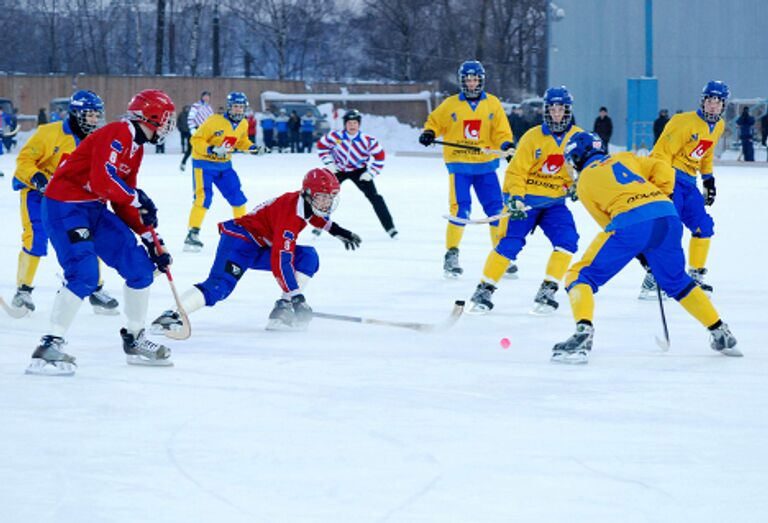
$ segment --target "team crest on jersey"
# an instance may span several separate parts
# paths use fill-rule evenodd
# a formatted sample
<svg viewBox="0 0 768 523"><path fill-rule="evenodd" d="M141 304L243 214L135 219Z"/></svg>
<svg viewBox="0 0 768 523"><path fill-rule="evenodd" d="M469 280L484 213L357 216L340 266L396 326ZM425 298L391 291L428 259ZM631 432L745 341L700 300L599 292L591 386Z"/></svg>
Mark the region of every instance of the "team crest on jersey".
<svg viewBox="0 0 768 523"><path fill-rule="evenodd" d="M480 136L481 120L464 120L463 124L464 126L464 138L470 140L478 141Z"/></svg>
<svg viewBox="0 0 768 523"><path fill-rule="evenodd" d="M538 147L535 151L534 155L535 159L539 159L541 156L541 149L539 148Z"/></svg>
<svg viewBox="0 0 768 523"><path fill-rule="evenodd" d="M700 160L706 153L710 149L714 142L707 140L700 140L698 144L691 152L689 156L693 159Z"/></svg>
<svg viewBox="0 0 768 523"><path fill-rule="evenodd" d="M214 136L222 136L224 133L223 129L218 131L214 132Z"/></svg>
<svg viewBox="0 0 768 523"><path fill-rule="evenodd" d="M58 153L60 149L60 147L59 146L55 146L54 149L54 154Z"/></svg>
<svg viewBox="0 0 768 523"><path fill-rule="evenodd" d="M550 154L546 159L543 164L541 168L541 173L549 175L553 175L559 172L564 164L564 156L561 154Z"/></svg>

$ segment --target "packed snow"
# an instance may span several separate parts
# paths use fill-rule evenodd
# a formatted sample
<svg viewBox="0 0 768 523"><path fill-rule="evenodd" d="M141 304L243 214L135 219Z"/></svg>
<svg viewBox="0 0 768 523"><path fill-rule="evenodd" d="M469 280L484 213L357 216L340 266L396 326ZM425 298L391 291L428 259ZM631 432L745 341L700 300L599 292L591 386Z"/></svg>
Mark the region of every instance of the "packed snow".
<svg viewBox="0 0 768 523"><path fill-rule="evenodd" d="M745 358L724 358L709 349L707 331L672 300L665 303L672 345L666 354L653 341L662 333L657 303L636 300L643 274L638 264L629 266L596 295L595 344L588 366L563 366L549 363L551 346L572 334L573 322L565 293L559 290L560 309L548 318L527 315L552 248L540 232L531 237L519 260L520 280L504 280L495 295L496 307L488 316L463 316L452 329L436 334L318 319L303 333L266 332L263 327L280 290L269 272L248 272L229 300L191 315L193 336L185 342L164 341L173 349L174 368L127 367L118 334L123 317L95 316L86 302L67 337L67 351L77 357L77 375L67 379L23 375L31 353L44 333L61 272L52 249L40 265L33 294L38 310L20 321L0 314L0 449L0 503L3 522L113 522L279 522L760 521L768 511L764 488L768 457L768 358L766 354L765 203L768 199L768 170L763 165L717 168L716 232L708 266L714 302L737 338ZM394 241L384 233L368 203L352 184L342 186L342 201L333 218L364 238L360 250L348 253L337 239L303 232L300 242L317 247L322 267L305 292L310 305L318 311L397 321L440 322L446 318L455 299L468 299L478 282L490 245L487 226L468 226L460 251L464 277L456 282L441 279L448 191L445 167L440 156L397 155L396 151L415 150L416 129L406 139L379 131L389 157L377 185L389 205L401 235ZM207 276L217 244L216 223L232 216L229 207L218 192L202 229L203 252L186 254L181 248L192 198L190 172L179 172L178 145L172 140L167 155L147 154L138 182L159 206L160 231L174 255L173 275L180 292ZM304 172L319 164L315 153L234 157L250 206L299 186ZM16 155L0 156L5 191L0 192L0 215L3 221L0 291L7 302L13 296L20 237L18 194L9 187ZM173 304L168 283L160 276L152 288L149 321ZM579 257L599 230L579 204L571 204L581 236ZM104 273L107 290L121 300L122 280L109 268Z"/></svg>

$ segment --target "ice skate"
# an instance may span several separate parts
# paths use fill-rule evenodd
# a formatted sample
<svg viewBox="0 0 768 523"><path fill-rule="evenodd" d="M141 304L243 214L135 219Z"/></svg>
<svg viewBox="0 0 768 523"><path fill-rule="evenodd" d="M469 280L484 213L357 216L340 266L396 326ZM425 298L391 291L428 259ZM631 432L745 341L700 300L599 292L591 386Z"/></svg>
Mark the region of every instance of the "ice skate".
<svg viewBox="0 0 768 523"><path fill-rule="evenodd" d="M150 333L156 335L163 335L167 332L180 332L183 327L183 323L178 312L171 310L166 310L150 324Z"/></svg>
<svg viewBox="0 0 768 523"><path fill-rule="evenodd" d="M446 252L444 259L444 279L458 279L463 274L463 270L459 264L459 248L453 247Z"/></svg>
<svg viewBox="0 0 768 523"><path fill-rule="evenodd" d="M145 336L145 330L143 329L135 336L129 333L124 328L119 331L123 341L123 348L126 355L126 359L127 363L133 365L156 366L172 366L173 362L170 360L171 354L171 350L167 347L149 340Z"/></svg>
<svg viewBox="0 0 768 523"><path fill-rule="evenodd" d="M704 282L704 276L708 273L706 268L693 269L695 268L689 268L688 271L689 276L694 280L697 285L701 288L708 297L712 294L713 290L712 286Z"/></svg>
<svg viewBox="0 0 768 523"><path fill-rule="evenodd" d="M638 297L639 300L657 300L657 284L655 278L651 272L647 272L644 279L642 284L640 293ZM662 290L661 292L662 300L667 301L667 294Z"/></svg>
<svg viewBox="0 0 768 523"><path fill-rule="evenodd" d="M467 313L472 314L485 314L493 309L494 305L491 299L496 287L488 282L481 282L478 285L473 295L470 300L470 306L467 310Z"/></svg>
<svg viewBox="0 0 768 523"><path fill-rule="evenodd" d="M40 344L33 353L31 361L25 373L32 375L61 376L71 376L75 374L76 366L74 357L64 352L61 347L66 343L63 338L50 335L46 335L41 338Z"/></svg>
<svg viewBox="0 0 768 523"><path fill-rule="evenodd" d="M569 339L554 346L551 361L556 363L577 364L584 364L588 363L588 355L591 350L592 346L594 330L593 326L582 323L576 325L576 331Z"/></svg>
<svg viewBox="0 0 768 523"><path fill-rule="evenodd" d="M537 315L548 315L556 311L559 305L554 296L559 287L556 282L545 280L542 283L534 299L534 306L530 312L530 314Z"/></svg>
<svg viewBox="0 0 768 523"><path fill-rule="evenodd" d="M518 268L515 262L510 262L510 264L503 276L504 279L518 279Z"/></svg>
<svg viewBox="0 0 768 523"><path fill-rule="evenodd" d="M195 227L190 228L187 236L184 242L183 250L186 252L198 252L202 250L203 244L199 237L200 228Z"/></svg>
<svg viewBox="0 0 768 523"><path fill-rule="evenodd" d="M294 324L295 316L294 310L291 301L284 299L280 299L275 302L275 305L269 316L269 320L265 330L274 331L286 331L295 330Z"/></svg>
<svg viewBox="0 0 768 523"><path fill-rule="evenodd" d="M119 306L119 302L105 291L101 285L89 297L89 301L92 306L95 313L105 315L120 315Z"/></svg>
<svg viewBox="0 0 768 523"><path fill-rule="evenodd" d="M718 327L710 331L710 345L712 349L726 356L735 357L742 357L743 353L736 348L737 342L736 338L734 337L725 323L721 323Z"/></svg>
<svg viewBox="0 0 768 523"><path fill-rule="evenodd" d="M34 287L22 284L18 289L11 302L11 306L17 309L26 309L27 313L35 311L35 306L32 300L31 293Z"/></svg>
<svg viewBox="0 0 768 523"><path fill-rule="evenodd" d="M293 323L294 330L305 330L312 319L312 309L307 303L303 295L299 294L291 299L294 314Z"/></svg>

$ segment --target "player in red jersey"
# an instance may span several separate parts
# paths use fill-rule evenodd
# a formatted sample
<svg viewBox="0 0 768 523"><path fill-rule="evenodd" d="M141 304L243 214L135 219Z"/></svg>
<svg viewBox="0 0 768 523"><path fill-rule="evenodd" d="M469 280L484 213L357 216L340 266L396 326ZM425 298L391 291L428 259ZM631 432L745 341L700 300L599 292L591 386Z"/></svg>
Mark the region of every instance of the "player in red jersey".
<svg viewBox="0 0 768 523"><path fill-rule="evenodd" d="M124 309L127 320L125 327L120 331L128 364L171 365L170 350L147 339L143 333L154 269L166 270L172 259L163 246L156 248L151 233L157 222L157 210L153 202L137 185L137 174L143 158L143 143L161 143L175 125L174 104L168 95L159 90L145 90L135 95L129 104L127 119L107 125L88 136L65 162L60 164L47 188L42 207L43 223L64 272L65 284L57 293L52 310L49 329L34 352L26 373L48 375L73 375L76 369L75 358L63 352L64 338L84 298L98 287L98 257L117 271L125 280ZM136 235L140 235L145 247L137 244Z"/></svg>
<svg viewBox="0 0 768 523"><path fill-rule="evenodd" d="M340 239L348 250L355 250L361 243L360 237L331 221L330 216L338 203L339 181L329 169L314 168L305 175L301 191L289 192L261 204L243 217L219 223L220 239L215 259L208 278L185 292L181 298L182 306L188 314L205 306L212 306L230 295L247 269L271 270L283 292L269 316L268 330L298 330L306 328L313 314L302 293L304 285L318 270L319 260L316 250L312 246L297 245L298 234L309 224ZM177 311L168 310L154 321L151 328L153 333L177 330L182 325Z"/></svg>

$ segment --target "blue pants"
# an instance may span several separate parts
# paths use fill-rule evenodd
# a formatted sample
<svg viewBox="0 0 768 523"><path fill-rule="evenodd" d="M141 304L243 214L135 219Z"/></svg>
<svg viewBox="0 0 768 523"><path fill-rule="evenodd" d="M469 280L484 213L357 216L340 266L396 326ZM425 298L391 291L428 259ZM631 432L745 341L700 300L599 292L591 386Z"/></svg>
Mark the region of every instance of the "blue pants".
<svg viewBox="0 0 768 523"><path fill-rule="evenodd" d="M693 178L685 174L677 173L673 197L673 202L682 222L691 232L694 237L707 238L714 236L714 220L706 211L704 203L704 199Z"/></svg>
<svg viewBox="0 0 768 523"><path fill-rule="evenodd" d="M570 253L576 253L578 249L578 235L572 213L564 203L559 203L549 207L531 209L528 213L528 217L524 220L509 220L505 237L501 239L496 247L497 253L511 260L515 259L526 243L525 237L535 229L536 225L540 227L554 248L559 248Z"/></svg>
<svg viewBox="0 0 768 523"><path fill-rule="evenodd" d="M127 286L133 289L142 289L150 286L153 280L153 272L155 267L144 248L138 244L134 232L116 215L107 209L106 205L99 202L84 202L70 203L44 198L42 205L42 218L45 229L55 250L59 263L64 270L65 286L76 295L83 298L93 293L98 286L99 275L98 258L117 271L124 279Z"/></svg>
<svg viewBox="0 0 768 523"><path fill-rule="evenodd" d="M25 188L20 191L20 208L21 220L23 228L22 237L22 248L24 252L33 256L42 257L47 255L48 238L42 220L42 205L43 195L39 191L29 188Z"/></svg>
<svg viewBox="0 0 768 523"><path fill-rule="evenodd" d="M248 201L242 190L241 183L237 174L232 168L230 163L220 169L210 168L206 165L210 162L201 162L193 159L193 181L194 205L208 209L211 204L213 193L212 186L216 186L230 205L236 207L243 205Z"/></svg>
<svg viewBox="0 0 768 523"><path fill-rule="evenodd" d="M578 284L588 284L594 293L640 253L644 255L659 286L669 295L679 301L686 296L696 285L685 270L685 257L681 243L682 235L682 225L678 216L665 216L631 225L609 233L601 232L586 251L582 260L571 267L566 278L566 290Z"/></svg>
<svg viewBox="0 0 768 523"><path fill-rule="evenodd" d="M227 234L221 234L215 259L207 279L203 282L196 285L204 294L206 305L211 306L229 296L242 276L249 269L268 271L272 272L271 259L271 247L267 246L263 247L252 241L238 238ZM316 273L319 267L319 258L315 249L310 246L297 245L295 249L294 264L295 270L311 277ZM227 228L235 230L239 227L230 222Z"/></svg>
<svg viewBox="0 0 768 523"><path fill-rule="evenodd" d="M470 188L474 188L475 193L486 215L491 216L501 213L503 206L501 190L496 172L478 174L469 174L451 173L450 202L450 210L452 215L462 218L469 218L471 211L471 197ZM458 226L464 226L462 224L450 222ZM498 222L491 224L497 226Z"/></svg>

